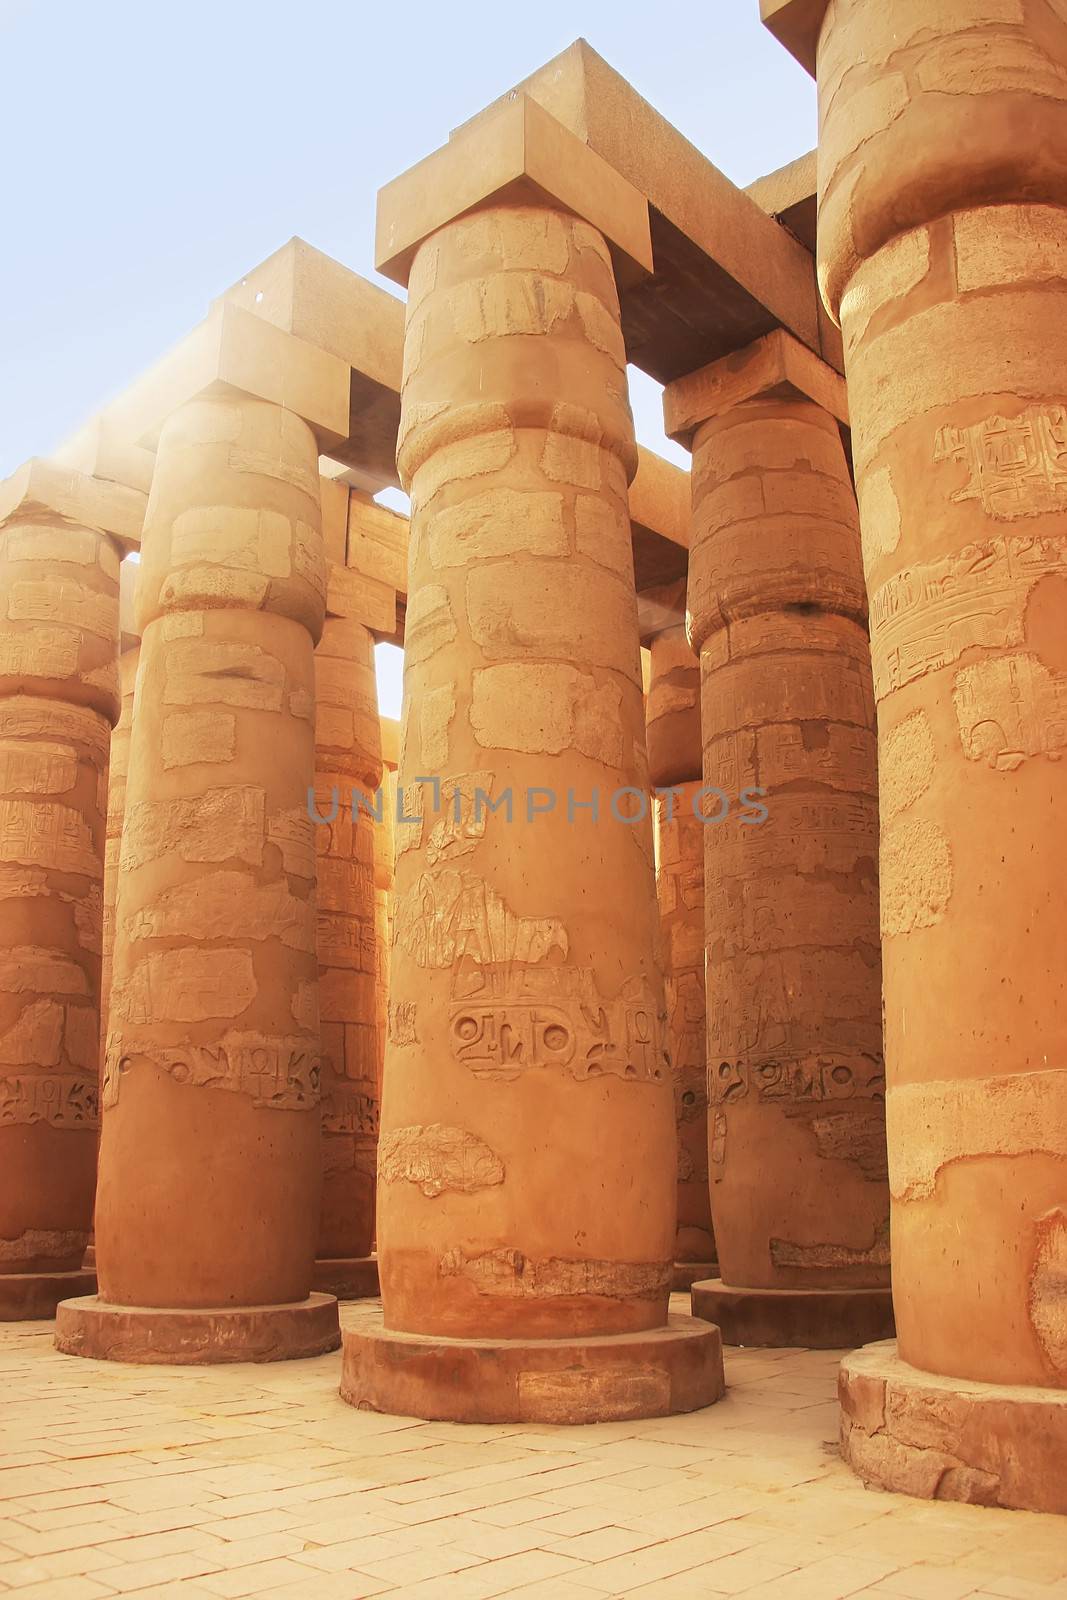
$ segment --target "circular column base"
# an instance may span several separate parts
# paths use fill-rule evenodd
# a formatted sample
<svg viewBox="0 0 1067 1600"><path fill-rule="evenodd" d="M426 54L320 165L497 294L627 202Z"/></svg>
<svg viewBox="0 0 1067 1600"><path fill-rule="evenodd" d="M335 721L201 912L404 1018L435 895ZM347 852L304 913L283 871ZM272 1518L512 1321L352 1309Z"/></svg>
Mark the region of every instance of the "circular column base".
<svg viewBox="0 0 1067 1600"><path fill-rule="evenodd" d="M673 1265L671 1292L689 1292L695 1282L713 1278L718 1268L717 1262L686 1262L676 1261Z"/></svg>
<svg viewBox="0 0 1067 1600"><path fill-rule="evenodd" d="M364 1257L342 1258L317 1258L313 1266L312 1287L314 1291L332 1295L342 1301L379 1297L380 1289L377 1256L372 1254Z"/></svg>
<svg viewBox="0 0 1067 1600"><path fill-rule="evenodd" d="M200 1365L285 1360L314 1356L336 1349L340 1343L337 1303L333 1296L313 1293L303 1302L247 1307L190 1308L148 1308L111 1304L94 1295L65 1301L57 1308L55 1345L61 1352L89 1358L140 1364Z"/></svg>
<svg viewBox="0 0 1067 1600"><path fill-rule="evenodd" d="M728 1286L719 1278L692 1284L692 1314L717 1325L726 1344L759 1347L800 1347L814 1349L841 1349L892 1336L895 1330L890 1289L744 1289Z"/></svg>
<svg viewBox="0 0 1067 1600"><path fill-rule="evenodd" d="M346 1314L340 1396L356 1408L425 1419L480 1423L529 1422L572 1424L657 1417L696 1410L720 1400L725 1389L719 1329L685 1316L670 1316L664 1327L640 1333L560 1339L470 1340L416 1335L386 1330L381 1306L363 1305Z"/></svg>
<svg viewBox="0 0 1067 1600"><path fill-rule="evenodd" d="M93 1295L97 1289L96 1273L81 1268L71 1271L50 1273L0 1274L0 1321L49 1320L55 1317L58 1304L74 1295Z"/></svg>
<svg viewBox="0 0 1067 1600"><path fill-rule="evenodd" d="M96 1266L96 1258L95 1245L90 1243L86 1248L82 1262L82 1269L85 1270L95 1272Z"/></svg>
<svg viewBox="0 0 1067 1600"><path fill-rule="evenodd" d="M884 1341L845 1356L839 1374L842 1456L865 1483L922 1498L1067 1514L1067 1389L999 1385L942 1376L918 1369L898 1358L896 1341Z"/></svg>

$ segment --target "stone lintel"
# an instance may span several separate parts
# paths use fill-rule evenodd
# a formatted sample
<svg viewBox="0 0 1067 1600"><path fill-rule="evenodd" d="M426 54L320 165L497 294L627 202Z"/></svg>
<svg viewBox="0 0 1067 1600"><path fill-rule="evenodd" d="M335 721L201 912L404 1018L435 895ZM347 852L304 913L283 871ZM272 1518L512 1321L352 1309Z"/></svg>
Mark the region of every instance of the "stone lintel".
<svg viewBox="0 0 1067 1600"><path fill-rule="evenodd" d="M761 208L785 226L814 254L816 246L817 214L817 150L812 150L746 186L745 191Z"/></svg>
<svg viewBox="0 0 1067 1600"><path fill-rule="evenodd" d="M812 76L816 76L816 57L820 30L830 0L759 0L761 21L778 40Z"/></svg>
<svg viewBox="0 0 1067 1600"><path fill-rule="evenodd" d="M139 490L146 495L150 492L154 465L154 452L125 438L106 410L96 415L52 453L49 459L57 465L74 469L91 477Z"/></svg>
<svg viewBox="0 0 1067 1600"><path fill-rule="evenodd" d="M399 420L405 312L403 301L296 236L253 269L215 301L234 304L301 340L342 360L350 369L349 425L346 437L334 450L339 462L367 477L363 486L373 489L398 482L395 463L395 443Z"/></svg>
<svg viewBox="0 0 1067 1600"><path fill-rule="evenodd" d="M328 567L326 616L348 619L359 623L377 636L392 640L398 636L397 593L395 589L339 563L331 562Z"/></svg>
<svg viewBox="0 0 1067 1600"><path fill-rule="evenodd" d="M348 494L346 564L363 575L401 592L406 592L409 521L407 517L375 502L369 495L354 489Z"/></svg>
<svg viewBox="0 0 1067 1600"><path fill-rule="evenodd" d="M639 446L637 472L629 490L629 501L635 580L638 590L684 578L688 567L691 501L689 472Z"/></svg>
<svg viewBox="0 0 1067 1600"><path fill-rule="evenodd" d="M667 385L663 397L665 433L679 442L690 447L697 428L705 422L751 400L762 398L807 399L822 407L847 428L848 420L846 387L844 377L780 328L738 351Z"/></svg>
<svg viewBox="0 0 1067 1600"><path fill-rule="evenodd" d="M349 425L350 373L344 360L308 343L231 303L218 302L205 320L143 376L110 408L109 414L124 435L153 449L165 420L182 405L198 398L234 393L253 397L286 408L302 418L315 434L321 449L328 451L347 438Z"/></svg>
<svg viewBox="0 0 1067 1600"><path fill-rule="evenodd" d="M786 227L779 226L753 198L737 187L581 38L455 133L454 142L520 93L535 100L633 186L648 202L655 271L634 285L620 283L623 331L629 360L664 384L781 325L840 369L842 360L839 334L821 308L811 251Z"/></svg>
<svg viewBox="0 0 1067 1600"><path fill-rule="evenodd" d="M382 752L383 766L392 771L397 771L399 766L400 738L400 722L396 719L385 717L380 717Z"/></svg>
<svg viewBox="0 0 1067 1600"><path fill-rule="evenodd" d="M587 221L603 235L611 251L620 287L648 275L653 269L648 202L627 179L533 99L517 93L493 109L487 117L458 131L446 144L378 192L376 266L386 276L406 285L414 253L425 239L452 220L495 202L526 199L559 207Z"/></svg>
<svg viewBox="0 0 1067 1600"><path fill-rule="evenodd" d="M121 484L101 480L43 458L32 458L0 484L0 525L15 516L26 517L51 516L76 524L96 529L110 536L124 553L140 547L147 497L144 492Z"/></svg>
<svg viewBox="0 0 1067 1600"><path fill-rule="evenodd" d="M325 552L328 561L344 565L346 560L349 498L350 492L348 485L333 478L320 475L319 484L323 539Z"/></svg>

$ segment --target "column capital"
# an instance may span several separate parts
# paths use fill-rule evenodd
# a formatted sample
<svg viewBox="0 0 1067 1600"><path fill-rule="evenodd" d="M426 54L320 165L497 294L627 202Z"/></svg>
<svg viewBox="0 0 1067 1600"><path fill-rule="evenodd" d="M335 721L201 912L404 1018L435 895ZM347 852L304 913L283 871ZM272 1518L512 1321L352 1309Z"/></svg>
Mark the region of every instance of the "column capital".
<svg viewBox="0 0 1067 1600"><path fill-rule="evenodd" d="M845 378L783 329L775 330L746 347L666 385L663 396L664 424L666 435L690 448L697 428L703 423L751 400L775 398L808 400L820 406L844 426L849 425Z"/></svg>
<svg viewBox="0 0 1067 1600"><path fill-rule="evenodd" d="M591 148L530 97L519 92L476 121L456 131L448 143L378 191L376 266L384 275L406 286L414 253L425 239L454 219L495 202L526 201L560 208L588 222L602 234L611 252L617 281L629 284L653 272L648 202L638 190Z"/></svg>
<svg viewBox="0 0 1067 1600"><path fill-rule="evenodd" d="M814 78L816 72L816 58L820 30L831 0L759 0L761 22Z"/></svg>
<svg viewBox="0 0 1067 1600"><path fill-rule="evenodd" d="M16 518L50 516L107 534L124 553L140 547L147 496L143 491L122 484L100 480L85 473L63 467L48 459L33 457L0 484L0 526Z"/></svg>
<svg viewBox="0 0 1067 1600"><path fill-rule="evenodd" d="M125 393L108 412L120 432L134 442L155 449L163 424L177 410L190 401L230 394L265 401L296 414L311 428L322 452L348 438L351 370L344 360L304 341L236 305L218 301L206 318Z"/></svg>

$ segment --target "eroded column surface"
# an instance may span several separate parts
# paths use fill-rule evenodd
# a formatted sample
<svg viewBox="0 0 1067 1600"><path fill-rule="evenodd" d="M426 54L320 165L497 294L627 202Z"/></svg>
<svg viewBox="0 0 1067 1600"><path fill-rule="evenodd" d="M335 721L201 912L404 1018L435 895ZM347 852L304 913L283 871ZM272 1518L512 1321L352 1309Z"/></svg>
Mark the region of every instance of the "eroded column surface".
<svg viewBox="0 0 1067 1600"><path fill-rule="evenodd" d="M877 817L874 715L855 501L836 420L810 401L758 397L700 425L693 441L693 530L688 599L692 640L700 655L706 815L704 828L711 1194L724 1295L703 1309L754 1343L838 1344L877 1332L888 1318L889 1248L877 906ZM774 1291L739 1299L732 1292Z"/></svg>
<svg viewBox="0 0 1067 1600"><path fill-rule="evenodd" d="M650 646L651 669L646 715L649 770L652 787L672 790L654 801L658 896L664 945L663 958L678 1147L678 1221L675 1245L675 1288L688 1288L693 1281L712 1277L715 1249L709 1198L704 949L704 826L699 815L702 762L699 665L681 625L655 637Z"/></svg>
<svg viewBox="0 0 1067 1600"><path fill-rule="evenodd" d="M1061 1391L1057 1418L1030 1429L1007 1412L974 1428L1042 1437L1051 1455L1016 1475L996 1452L968 1456L969 1496L1048 1508L1058 1476L1058 1510L1067 1504L1067 1066L1067 930L1062 911L1067 709L1067 162L1067 23L1062 6L1029 0L962 0L952 7L859 0L828 9L820 43L820 277L845 339L880 733L882 919L896 1313L901 1361L928 1374ZM964 1384L957 1417L994 1403ZM871 1445L858 1465L884 1477L893 1465ZM945 1426L946 1452L958 1456L962 1429Z"/></svg>
<svg viewBox="0 0 1067 1600"><path fill-rule="evenodd" d="M306 801L314 776L314 643L322 629L325 587L315 438L302 419L269 403L233 396L189 401L164 424L147 515L136 605L142 641L128 775L116 919L96 1227L100 1298L62 1307L56 1335L61 1349L122 1359L219 1360L298 1354L330 1346L334 1301L307 1296L319 1224L320 1181L318 972L315 909L315 843Z"/></svg>
<svg viewBox="0 0 1067 1600"><path fill-rule="evenodd" d="M345 1397L421 1414L475 1417L633 1415L703 1404L719 1395L718 1350L666 1325L675 1232L674 1127L661 979L655 961L656 913L627 488L636 463L613 273L604 240L590 225L556 211L497 205L444 226L418 249L410 278L399 468L413 499L400 778L409 822L398 820L394 927L377 1210L385 1327L375 1338L346 1333ZM659 1348L689 1338L694 1351L684 1384ZM609 801L620 786L641 790L618 803L645 813L637 824L614 820ZM635 1335L599 1348L598 1335ZM599 790L599 820L586 808Z"/></svg>
<svg viewBox="0 0 1067 1600"><path fill-rule="evenodd" d="M118 714L118 553L105 533L57 517L15 514L0 530L0 1254L0 1318L47 1317L62 1296L92 1290L94 1279L80 1267L92 1223L98 1120L98 1050L105 813L110 729Z"/></svg>
<svg viewBox="0 0 1067 1600"><path fill-rule="evenodd" d="M120 708L118 720L111 731L107 799L103 882L103 923L100 1003L101 1061L106 1042L110 996L114 927L125 798L129 764L129 750L132 727L135 684L139 657L139 645L122 653L119 659L120 687Z"/></svg>
<svg viewBox="0 0 1067 1600"><path fill-rule="evenodd" d="M369 1257L373 1239L381 1045L378 994L382 956L377 911L375 831L387 825L376 798L382 775L380 730L376 699L372 637L360 623L329 617L315 653L316 713L316 815L322 820L316 827L319 985L322 1051L323 1191L315 1286L343 1296L376 1291L376 1271Z"/></svg>

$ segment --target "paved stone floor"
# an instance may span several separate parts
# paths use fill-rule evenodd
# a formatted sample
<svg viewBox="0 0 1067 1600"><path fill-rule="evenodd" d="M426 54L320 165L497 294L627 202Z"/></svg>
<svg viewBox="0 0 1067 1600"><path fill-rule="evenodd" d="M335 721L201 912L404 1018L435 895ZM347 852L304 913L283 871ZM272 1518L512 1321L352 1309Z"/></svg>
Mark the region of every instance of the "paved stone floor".
<svg viewBox="0 0 1067 1600"><path fill-rule="evenodd" d="M31 1600L85 1600L114 1595L344 1600L389 1593L411 1600L485 1600L500 1595L549 1600L702 1600L737 1594L752 1600L832 1600L857 1594L923 1600L1067 1596L1067 1519L929 1503L864 1490L836 1457L835 1354L821 1351L728 1351L729 1397L709 1411L675 1419L569 1429L540 1426L462 1427L355 1412L337 1398L340 1354L301 1362L208 1369L125 1367L57 1355L50 1323L0 1325L0 1589Z"/></svg>

